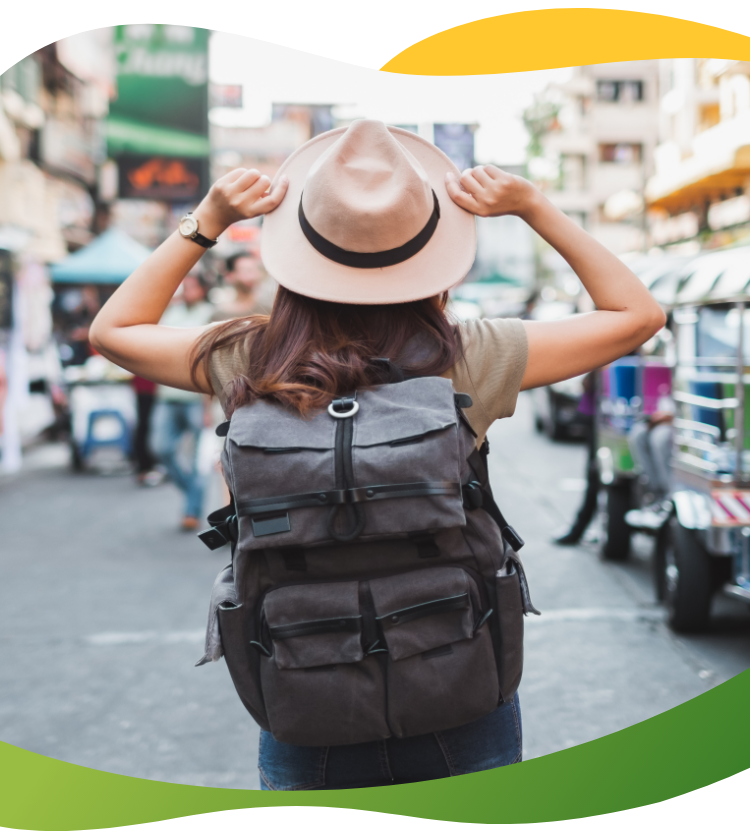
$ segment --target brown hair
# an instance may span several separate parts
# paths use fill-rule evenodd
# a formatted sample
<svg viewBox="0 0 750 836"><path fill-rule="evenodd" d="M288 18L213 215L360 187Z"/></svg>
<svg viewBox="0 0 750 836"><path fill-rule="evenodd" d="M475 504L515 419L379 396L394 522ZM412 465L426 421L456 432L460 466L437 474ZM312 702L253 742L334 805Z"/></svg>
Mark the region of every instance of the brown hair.
<svg viewBox="0 0 750 836"><path fill-rule="evenodd" d="M388 358L410 376L439 375L455 365L461 352L459 329L446 316L447 294L407 303L382 305L356 305L328 302L305 297L280 287L270 316L253 316L225 323L209 330L196 345L191 358L191 369L194 382L197 369L202 365L209 380L209 360L213 352L243 346L248 368L227 386L227 415L241 406L261 398L271 399L304 415L327 406L334 397L388 382L389 374L386 365L373 362L373 358Z"/></svg>

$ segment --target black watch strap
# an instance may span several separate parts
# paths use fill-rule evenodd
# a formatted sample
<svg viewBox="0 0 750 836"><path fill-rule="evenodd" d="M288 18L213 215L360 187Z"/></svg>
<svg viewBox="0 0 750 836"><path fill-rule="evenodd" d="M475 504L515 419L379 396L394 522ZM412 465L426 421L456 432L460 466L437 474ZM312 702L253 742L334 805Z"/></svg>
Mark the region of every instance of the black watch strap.
<svg viewBox="0 0 750 836"><path fill-rule="evenodd" d="M191 237L190 235L190 240L194 241L201 246L207 249L210 249L218 243L218 240L210 239L200 233L196 231Z"/></svg>

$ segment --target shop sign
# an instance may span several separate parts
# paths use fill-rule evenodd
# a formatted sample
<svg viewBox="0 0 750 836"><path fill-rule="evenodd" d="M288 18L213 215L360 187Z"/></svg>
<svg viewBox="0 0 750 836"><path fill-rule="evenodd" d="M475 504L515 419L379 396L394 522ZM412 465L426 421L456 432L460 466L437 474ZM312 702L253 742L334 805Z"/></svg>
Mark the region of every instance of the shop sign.
<svg viewBox="0 0 750 836"><path fill-rule="evenodd" d="M92 139L86 132L82 124L65 122L52 118L48 118L41 132L40 156L46 166L62 173L69 174L89 184L94 182L96 174L95 159L95 148Z"/></svg>
<svg viewBox="0 0 750 836"><path fill-rule="evenodd" d="M206 188L208 162L202 158L129 155L119 158L119 197L124 198L137 198L141 199L191 203L199 200Z"/></svg>
<svg viewBox="0 0 750 836"><path fill-rule="evenodd" d="M135 24L114 27L114 45L117 64L117 95L110 104L108 124L109 154L116 159L126 153L153 154L169 153L163 146L165 140L181 141L181 148L190 146L197 150L188 153L195 157L208 156L208 29L161 24Z"/></svg>
<svg viewBox="0 0 750 836"><path fill-rule="evenodd" d="M741 195L713 204L708 211L708 225L712 230L716 230L725 228L750 221L750 196L746 195Z"/></svg>

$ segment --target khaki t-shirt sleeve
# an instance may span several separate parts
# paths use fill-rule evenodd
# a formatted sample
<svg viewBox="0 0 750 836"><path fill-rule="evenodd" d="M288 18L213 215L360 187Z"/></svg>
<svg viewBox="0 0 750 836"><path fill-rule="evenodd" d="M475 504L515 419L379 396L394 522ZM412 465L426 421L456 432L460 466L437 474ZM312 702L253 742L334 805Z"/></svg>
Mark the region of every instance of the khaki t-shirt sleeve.
<svg viewBox="0 0 750 836"><path fill-rule="evenodd" d="M524 326L520 319L480 319L466 322L460 326L463 345L463 358L447 374L452 380L456 391L468 393L472 398L474 406L464 411L481 440L494 420L511 416L514 412L528 358L528 344Z"/></svg>
<svg viewBox="0 0 750 836"><path fill-rule="evenodd" d="M217 396L222 407L225 410L227 396L226 387L237 376L247 372L248 364L247 350L245 344L241 341L232 345L213 351L209 357L208 370L210 381L214 392Z"/></svg>

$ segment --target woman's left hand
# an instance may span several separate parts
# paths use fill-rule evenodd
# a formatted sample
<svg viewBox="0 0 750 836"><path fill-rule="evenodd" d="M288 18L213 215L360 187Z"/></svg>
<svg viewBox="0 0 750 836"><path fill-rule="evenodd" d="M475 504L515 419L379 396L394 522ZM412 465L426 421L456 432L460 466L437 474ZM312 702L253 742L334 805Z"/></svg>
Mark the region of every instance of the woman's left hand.
<svg viewBox="0 0 750 836"><path fill-rule="evenodd" d="M196 209L194 215L199 222L201 233L215 239L228 227L238 221L253 218L271 211L279 205L287 191L288 179L282 176L271 190L271 179L266 175L262 175L258 170L238 168L225 175L214 183L206 196Z"/></svg>

